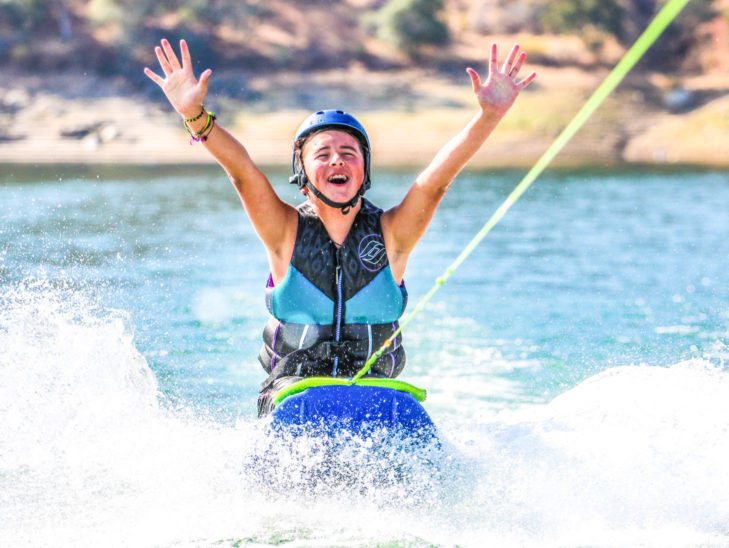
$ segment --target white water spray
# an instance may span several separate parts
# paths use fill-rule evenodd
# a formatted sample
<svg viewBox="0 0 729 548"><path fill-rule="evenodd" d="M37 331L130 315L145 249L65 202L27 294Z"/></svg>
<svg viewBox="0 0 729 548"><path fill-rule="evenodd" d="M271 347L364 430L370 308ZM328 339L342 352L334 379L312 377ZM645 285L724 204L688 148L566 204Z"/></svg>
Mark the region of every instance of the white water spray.
<svg viewBox="0 0 729 548"><path fill-rule="evenodd" d="M434 415L445 444L441 451L427 455L380 440L349 440L344 445L307 437L273 444L258 421L242 421L232 427L208 419L192 406L173 408L159 392L154 375L134 343L126 315L104 308L80 291L38 281L0 288L0 545L77 546L183 546L290 543L294 545L556 545L615 544L680 545L729 542L729 439L729 374L719 365L697 360L663 368L643 366L616 367L583 382L546 405L534 405L482 419L458 420L451 411L444 422Z"/></svg>

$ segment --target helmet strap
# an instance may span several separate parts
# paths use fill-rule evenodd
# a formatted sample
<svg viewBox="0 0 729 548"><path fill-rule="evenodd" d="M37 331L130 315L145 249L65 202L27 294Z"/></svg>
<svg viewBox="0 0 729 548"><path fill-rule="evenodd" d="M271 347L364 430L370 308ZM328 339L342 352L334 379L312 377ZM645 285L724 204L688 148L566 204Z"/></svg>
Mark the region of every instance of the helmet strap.
<svg viewBox="0 0 729 548"><path fill-rule="evenodd" d="M330 207L341 209L343 215L347 215L352 207L356 207L363 193L361 187L352 199L347 202L337 202L330 199L321 192L307 179L306 186L315 196Z"/></svg>
<svg viewBox="0 0 729 548"><path fill-rule="evenodd" d="M343 215L348 214L351 208L356 207L360 199L366 190L364 183L352 199L347 202L338 202L330 199L317 189L309 180L301 166L294 175L289 178L289 183L297 185L301 191L310 190L314 195L328 206L341 209Z"/></svg>

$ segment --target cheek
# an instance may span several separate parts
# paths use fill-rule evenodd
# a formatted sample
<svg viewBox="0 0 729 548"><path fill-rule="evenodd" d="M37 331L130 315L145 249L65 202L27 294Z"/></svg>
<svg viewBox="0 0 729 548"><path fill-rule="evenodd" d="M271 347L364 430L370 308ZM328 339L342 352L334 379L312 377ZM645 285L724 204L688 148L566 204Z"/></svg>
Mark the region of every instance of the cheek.
<svg viewBox="0 0 729 548"><path fill-rule="evenodd" d="M321 167L319 163L313 160L309 159L305 159L303 163L304 169L306 173L310 176L314 176L317 172L321 170Z"/></svg>
<svg viewBox="0 0 729 548"><path fill-rule="evenodd" d="M311 176L316 178L319 174L323 172L326 166L316 162L312 162L307 169L307 173Z"/></svg>
<svg viewBox="0 0 729 548"><path fill-rule="evenodd" d="M364 160L361 158L352 158L347 162L350 169L354 171L360 171L360 172L364 171Z"/></svg>
<svg viewBox="0 0 729 548"><path fill-rule="evenodd" d="M355 169L357 174L363 177L364 175L364 163L360 161L356 166Z"/></svg>

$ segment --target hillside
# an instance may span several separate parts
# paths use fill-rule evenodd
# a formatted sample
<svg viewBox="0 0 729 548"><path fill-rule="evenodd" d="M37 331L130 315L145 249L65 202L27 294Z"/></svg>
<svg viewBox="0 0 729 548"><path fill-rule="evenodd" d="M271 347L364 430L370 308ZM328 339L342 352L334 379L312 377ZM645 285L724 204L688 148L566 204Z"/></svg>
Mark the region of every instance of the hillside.
<svg viewBox="0 0 729 548"><path fill-rule="evenodd" d="M325 107L346 108L363 120L374 142L375 161L389 165L422 165L474 112L465 66L483 69L490 42L496 41L503 52L516 40L529 52L529 67L537 71L538 79L522 96L473 165L524 166L536 160L624 52L630 37L594 28L567 34L546 33L533 18L539 1L449 0L439 17L447 25L450 41L440 45L423 45L409 52L394 47L372 30L373 13L385 3L381 0L243 2L223 19L208 21L174 12L139 16L135 23L98 15L101 7L114 5L113 0L57 1L55 12L37 28L46 38L21 41L0 25L0 162L209 162L202 147L188 147L181 125L157 88L142 75L142 66L156 67L152 48L161 36L188 39L198 69L214 68L207 104L218 112L222 123L240 137L260 164L287 164L292 133L306 112ZM729 166L729 74L728 1L715 1L710 16L686 12L665 39L656 46L558 159L562 164L677 163Z"/></svg>

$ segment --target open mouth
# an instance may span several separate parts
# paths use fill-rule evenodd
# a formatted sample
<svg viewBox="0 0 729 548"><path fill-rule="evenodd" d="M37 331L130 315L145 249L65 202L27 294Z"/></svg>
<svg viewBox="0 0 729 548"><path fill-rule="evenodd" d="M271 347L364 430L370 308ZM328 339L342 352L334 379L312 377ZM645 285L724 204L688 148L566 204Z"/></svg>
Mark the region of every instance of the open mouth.
<svg viewBox="0 0 729 548"><path fill-rule="evenodd" d="M349 177L345 175L341 174L337 174L331 176L327 179L329 183L336 184L346 184L349 179Z"/></svg>

